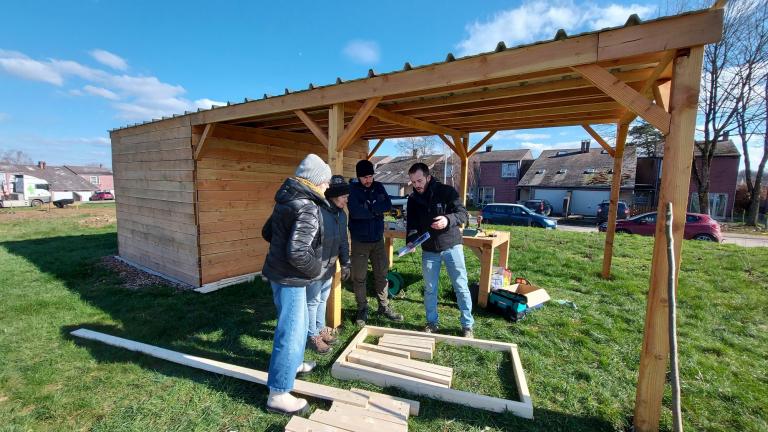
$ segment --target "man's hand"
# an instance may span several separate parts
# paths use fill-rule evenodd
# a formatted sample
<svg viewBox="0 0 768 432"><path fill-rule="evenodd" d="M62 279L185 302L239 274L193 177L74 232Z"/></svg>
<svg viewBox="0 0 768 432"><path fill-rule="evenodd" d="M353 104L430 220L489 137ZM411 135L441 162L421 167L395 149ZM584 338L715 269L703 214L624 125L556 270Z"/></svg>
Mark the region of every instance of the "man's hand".
<svg viewBox="0 0 768 432"><path fill-rule="evenodd" d="M444 216L438 216L433 219L433 223L429 226L432 226L430 227L437 230L441 230L448 226L448 221L446 217Z"/></svg>
<svg viewBox="0 0 768 432"><path fill-rule="evenodd" d="M344 266L342 267L341 268L341 279L342 281L346 281L350 278L351 272L351 268L348 266Z"/></svg>

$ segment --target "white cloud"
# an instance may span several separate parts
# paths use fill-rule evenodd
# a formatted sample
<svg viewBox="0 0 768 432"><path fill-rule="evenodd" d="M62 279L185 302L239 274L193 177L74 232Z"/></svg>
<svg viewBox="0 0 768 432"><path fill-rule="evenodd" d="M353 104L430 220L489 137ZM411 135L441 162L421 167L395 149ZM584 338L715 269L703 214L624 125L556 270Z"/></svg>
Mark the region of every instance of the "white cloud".
<svg viewBox="0 0 768 432"><path fill-rule="evenodd" d="M0 69L4 70L8 73L24 79L35 81L40 81L59 86L63 85L63 78L59 72L50 64L34 60L21 53L13 51L0 50Z"/></svg>
<svg viewBox="0 0 768 432"><path fill-rule="evenodd" d="M226 105L226 103L204 98L193 101L183 97L187 91L183 86L166 83L153 76L142 76L123 74L115 74L70 60L50 59L42 61L32 59L22 53L14 51L0 50L0 71L4 70L10 74L24 79L40 81L59 86L64 85L67 79L85 81L82 89L71 89L68 93L75 96L94 95L113 101L113 107L117 112L117 117L126 120L149 120L200 108L208 109L212 105ZM119 68L123 65L103 53L112 54L102 50L90 52L101 62L112 61L111 67Z"/></svg>
<svg viewBox="0 0 768 432"><path fill-rule="evenodd" d="M520 148L526 148L531 150L534 158L538 157L543 150L560 149L580 149L580 141L565 141L563 142L552 143L530 142L523 142L520 144Z"/></svg>
<svg viewBox="0 0 768 432"><path fill-rule="evenodd" d="M128 66L126 61L121 57L108 51L99 49L95 49L90 52L91 56L100 63L110 67L118 70L123 71L127 70Z"/></svg>
<svg viewBox="0 0 768 432"><path fill-rule="evenodd" d="M90 85L85 85L83 88L83 92L93 95L102 97L111 100L118 100L119 96L115 93L107 89L101 87L97 87Z"/></svg>
<svg viewBox="0 0 768 432"><path fill-rule="evenodd" d="M363 64L370 64L377 63L380 58L380 50L378 45L375 41L359 40L351 40L343 49L343 54L352 61Z"/></svg>
<svg viewBox="0 0 768 432"><path fill-rule="evenodd" d="M521 140L528 141L548 139L551 138L551 134L539 133L529 133L517 131L500 131L495 134L491 139L491 141L506 140Z"/></svg>
<svg viewBox="0 0 768 432"><path fill-rule="evenodd" d="M503 41L510 46L553 38L558 29L563 28L569 35L588 30L596 30L606 27L622 25L632 13L636 13L642 18L648 18L655 9L651 7L635 4L627 6L616 4L601 6L594 4L577 4L572 0L556 0L551 2L529 1L516 8L501 11L485 22L476 21L466 26L467 37L456 45L461 56L493 50L499 41Z"/></svg>

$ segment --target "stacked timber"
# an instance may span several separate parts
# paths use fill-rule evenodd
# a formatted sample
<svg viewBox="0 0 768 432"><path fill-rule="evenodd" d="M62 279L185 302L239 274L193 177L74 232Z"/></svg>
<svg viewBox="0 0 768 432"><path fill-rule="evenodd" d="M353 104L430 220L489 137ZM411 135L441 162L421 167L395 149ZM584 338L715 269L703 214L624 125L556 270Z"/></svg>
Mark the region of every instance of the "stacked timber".
<svg viewBox="0 0 768 432"><path fill-rule="evenodd" d="M337 431L360 432L376 431L381 432L407 432L409 414L418 414L419 404L415 401L398 398L383 394L352 388L351 392L367 398L367 404L363 406L348 404L341 401L334 401L329 411L317 410L307 419L297 416L293 416L285 428L285 432L333 432Z"/></svg>

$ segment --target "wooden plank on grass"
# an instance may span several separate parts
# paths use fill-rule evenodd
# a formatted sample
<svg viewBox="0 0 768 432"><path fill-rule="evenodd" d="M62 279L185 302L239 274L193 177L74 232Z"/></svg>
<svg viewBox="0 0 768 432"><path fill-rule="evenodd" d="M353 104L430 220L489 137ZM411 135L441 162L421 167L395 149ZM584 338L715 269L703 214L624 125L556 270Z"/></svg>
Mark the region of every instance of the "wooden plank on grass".
<svg viewBox="0 0 768 432"><path fill-rule="evenodd" d="M384 334L381 339L381 340L398 344L417 347L428 349L434 349L435 343L433 339L426 339L407 337L402 337L395 335Z"/></svg>
<svg viewBox="0 0 768 432"><path fill-rule="evenodd" d="M407 359L402 358L370 351L358 348L355 352L361 352L369 356L379 358L384 361L408 367L438 374L450 377L453 375L453 369L449 367L439 365L423 361Z"/></svg>
<svg viewBox="0 0 768 432"><path fill-rule="evenodd" d="M293 416L285 428L285 432L344 432L344 430L328 425L323 424L315 421L296 416Z"/></svg>
<svg viewBox="0 0 768 432"><path fill-rule="evenodd" d="M371 344L365 343L358 343L356 349L362 349L373 352L378 352L380 353L407 359L410 359L410 353L407 351L399 350Z"/></svg>
<svg viewBox="0 0 768 432"><path fill-rule="evenodd" d="M402 432L407 431L407 426L400 425L368 416L362 418L347 414L335 412L335 413L318 409L308 418L311 420L352 432L369 432L373 431L382 432Z"/></svg>
<svg viewBox="0 0 768 432"><path fill-rule="evenodd" d="M383 412L370 410L367 408L356 407L338 402L334 402L328 412L352 416L356 416L361 418L366 417L370 417L385 421L399 425L407 425L407 418L403 418L400 416L393 415Z"/></svg>
<svg viewBox="0 0 768 432"><path fill-rule="evenodd" d="M78 329L71 332L73 336L101 342L109 345L123 348L179 364L259 384L266 385L268 376L267 372L243 367L181 353L146 344L85 329ZM324 400L337 401L352 405L363 407L367 406L367 397L345 390L333 387L304 381L296 380L294 386L293 392L304 395Z"/></svg>
<svg viewBox="0 0 768 432"><path fill-rule="evenodd" d="M391 363L386 360L376 356L368 355L363 351L354 351L346 357L348 362L367 366L386 371L392 372L409 377L413 377L433 382L439 385L450 387L451 383L451 377L447 377L443 375L394 363Z"/></svg>
<svg viewBox="0 0 768 432"><path fill-rule="evenodd" d="M430 349L424 349L417 347L410 346L398 344L379 340L379 346L396 349L409 352L411 358L426 360L432 360L433 356L433 351Z"/></svg>
<svg viewBox="0 0 768 432"><path fill-rule="evenodd" d="M370 410L372 406L378 409L389 409L387 407L389 402L396 402L404 404L408 407L407 413L410 415L418 415L420 408L420 402L415 400L393 396L381 393L378 393L367 390L356 388L352 388L350 391L357 394L364 395L369 397L368 407Z"/></svg>

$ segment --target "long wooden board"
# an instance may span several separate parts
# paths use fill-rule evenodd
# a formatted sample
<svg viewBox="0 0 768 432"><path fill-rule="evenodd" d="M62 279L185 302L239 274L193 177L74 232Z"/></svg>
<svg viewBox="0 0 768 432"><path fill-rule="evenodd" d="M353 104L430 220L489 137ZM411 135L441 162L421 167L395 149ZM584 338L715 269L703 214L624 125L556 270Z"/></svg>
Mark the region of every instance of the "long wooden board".
<svg viewBox="0 0 768 432"><path fill-rule="evenodd" d="M421 369L414 368L396 363L390 362L377 356L369 355L363 351L354 351L347 356L347 362L373 367L380 370L393 372L408 377L412 377L433 382L438 385L450 387L451 383L451 377Z"/></svg>

